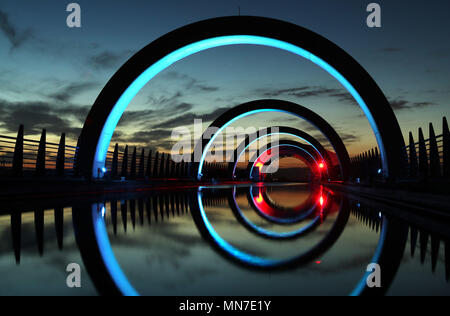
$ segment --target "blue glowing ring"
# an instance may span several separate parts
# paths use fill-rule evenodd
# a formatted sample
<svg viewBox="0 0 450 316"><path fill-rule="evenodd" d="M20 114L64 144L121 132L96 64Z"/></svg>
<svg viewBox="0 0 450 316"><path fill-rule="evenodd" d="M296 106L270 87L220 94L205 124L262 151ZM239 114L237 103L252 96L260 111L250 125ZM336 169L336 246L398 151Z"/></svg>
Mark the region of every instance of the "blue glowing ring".
<svg viewBox="0 0 450 316"><path fill-rule="evenodd" d="M97 172L105 166L106 155L114 131L125 109L137 93L153 78L162 71L180 60L191 55L211 48L229 45L259 45L272 47L287 51L307 59L319 66L338 80L354 98L364 112L373 130L379 146L383 165L383 175L394 177L402 173L403 158L401 150L405 146L401 130L392 108L381 90L373 79L353 58L340 48L322 36L299 26L270 18L243 16L238 17L223 17L202 21L185 26L161 37L138 52L113 76L98 97L87 117L80 136L80 150L78 160L80 171L86 176L97 178Z"/></svg>
<svg viewBox="0 0 450 316"><path fill-rule="evenodd" d="M243 252L232 245L222 238L215 230L208 218L203 205L202 196L202 188L200 188L197 193L197 204L201 222L197 222L197 216L193 213L195 221L202 233L205 233L204 228L209 240L213 242L214 246L219 248L223 252L233 259L248 267L267 269L278 269L291 266L296 264L300 261L308 262L308 258L316 256L319 252L328 247L323 245L328 243L334 234L341 229L338 227L337 223L342 221L346 222L348 212L344 212L340 213L336 222L331 231L317 247L310 251L304 254L286 259L281 259L279 260L263 258Z"/></svg>
<svg viewBox="0 0 450 316"><path fill-rule="evenodd" d="M122 294L126 296L138 296L138 293L130 283L122 270L114 254L109 240L104 217L106 211L104 205L92 204L92 218L95 236L100 254L107 269L111 277Z"/></svg>
<svg viewBox="0 0 450 316"><path fill-rule="evenodd" d="M236 210L237 214L245 223L244 225L257 234L266 238L273 239L281 240L286 239L291 239L301 237L308 233L320 224L321 218L320 214L315 217L312 221L305 226L293 231L287 232L276 232L265 229L260 227L252 222L246 217L237 203L235 197L236 192L234 188L233 193L233 199L234 205L231 206ZM318 207L316 202L306 213L301 216L301 220L305 219L311 215ZM253 195L250 196L253 198Z"/></svg>
<svg viewBox="0 0 450 316"><path fill-rule="evenodd" d="M302 148L298 146L290 144L282 144L274 146L270 148L269 148L259 155L252 166L250 170L250 175L249 175L251 178L256 161L258 161L260 157L273 148L282 147L280 146L291 147L296 148L304 152L313 159L319 169L320 169L319 164L315 158L309 152Z"/></svg>
<svg viewBox="0 0 450 316"><path fill-rule="evenodd" d="M304 141L314 148L315 151L319 154L323 161L325 161L324 157L323 156L317 148L310 142L301 137L291 133L278 132L280 133L270 133L262 135L257 138L251 142L239 153L238 157L236 157L236 162L233 168L233 171L232 176L234 176L236 171L237 163L248 148L254 143L264 137L268 137L274 135L285 135L300 139ZM200 172L201 174L201 169Z"/></svg>
<svg viewBox="0 0 450 316"><path fill-rule="evenodd" d="M303 213L299 216L294 218L276 218L272 216L265 214L257 205L252 202L251 202L257 210L258 211L257 213L266 220L273 223L278 224L284 225L289 224L295 224L300 222L309 217L314 211L316 207L316 203L313 203L313 205L308 211ZM251 187L249 192L251 201L254 201L254 195L252 189L254 187Z"/></svg>

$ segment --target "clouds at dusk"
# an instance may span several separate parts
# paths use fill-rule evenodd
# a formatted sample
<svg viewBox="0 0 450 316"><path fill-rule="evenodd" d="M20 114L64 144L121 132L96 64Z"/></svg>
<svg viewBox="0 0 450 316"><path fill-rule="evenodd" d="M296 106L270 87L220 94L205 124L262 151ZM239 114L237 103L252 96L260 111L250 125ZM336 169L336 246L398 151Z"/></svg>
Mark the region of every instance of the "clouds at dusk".
<svg viewBox="0 0 450 316"><path fill-rule="evenodd" d="M245 14L273 17L301 25L327 37L352 55L374 78L388 98L405 132L432 121L440 121L442 116L449 115L450 99L449 75L450 63L450 43L442 40L450 27L450 23L444 14L450 7L448 1L425 4L408 2L408 19L405 15L402 2L380 1L384 12L382 29L370 30L364 24L366 13L362 7L353 3L324 0L307 4L296 1L228 2L193 1L188 4L170 0L163 3L135 1L112 3L103 0L82 3L82 29L75 30L65 27L66 9L59 1L33 2L22 4L12 0L4 0L0 6L0 133L11 135L17 132L19 124L24 124L27 134L36 135L45 127L50 134L68 133L70 140L75 141L91 106L104 86L118 69L136 52L157 38L179 27L202 19L235 13L237 5ZM192 124L195 118L208 123L234 105L262 98L286 99L306 106L324 116L340 132L343 139L357 151L364 147L372 147L374 138L369 125L351 95L328 74L289 55L262 48L239 47L218 49L200 53L176 64L156 77L134 100L120 121L114 140L132 143L166 146L170 141L171 129ZM276 116L267 116L275 124L290 123L290 118L276 123ZM418 25L411 22L419 19L423 22Z"/></svg>

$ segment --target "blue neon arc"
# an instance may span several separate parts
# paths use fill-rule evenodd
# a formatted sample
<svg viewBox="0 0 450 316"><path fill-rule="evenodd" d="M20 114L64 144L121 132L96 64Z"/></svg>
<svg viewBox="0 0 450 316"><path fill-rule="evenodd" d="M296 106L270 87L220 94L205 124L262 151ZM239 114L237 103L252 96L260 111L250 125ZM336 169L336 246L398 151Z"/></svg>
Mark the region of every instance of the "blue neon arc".
<svg viewBox="0 0 450 316"><path fill-rule="evenodd" d="M271 136L276 134L277 135L285 135L294 137L306 142L307 143L315 149L315 150L320 156L323 162L325 160L321 153L320 152L313 144L301 137L290 133L286 133L280 132L278 133L270 133L262 136L253 140L240 152L238 157L236 158L236 162L238 162L243 154L250 146L261 138ZM235 174L236 168L236 164L233 169L233 175ZM280 111L278 110L270 110L273 111Z"/></svg>
<svg viewBox="0 0 450 316"><path fill-rule="evenodd" d="M291 220L289 219L285 220L273 217L263 213L261 209L255 204L256 207L263 216L275 222L282 223L290 224L290 223L298 221L303 220L312 214L312 212L316 209L317 205L315 204L306 212L305 213L305 214ZM253 201L254 199L254 195L251 189L250 192L250 196Z"/></svg>
<svg viewBox="0 0 450 316"><path fill-rule="evenodd" d="M100 207L95 203L92 207L92 213L94 229L95 235L97 240L98 248L103 259L103 261L110 275L119 289L123 295L130 296L138 296L138 293L133 287L128 280L116 259L111 246L106 228L104 216L105 214L105 210L104 206ZM102 209L99 213L98 209Z"/></svg>
<svg viewBox="0 0 450 316"><path fill-rule="evenodd" d="M266 37L249 35L231 35L212 38L204 40L188 45L169 54L155 63L142 73L125 91L116 103L107 119L100 135L96 150L92 172L93 177L97 177L97 172L105 166L106 157L110 142L116 127L123 113L129 104L139 91L153 78L168 67L180 60L198 52L213 48L222 46L243 44L252 45L259 45L277 48L290 52L305 58L311 61L325 70L339 81L349 92L353 96L364 112L370 123L374 132L379 145L383 161L385 161L385 150L375 121L369 109L355 88L334 68L322 59L299 47L286 42Z"/></svg>
<svg viewBox="0 0 450 316"><path fill-rule="evenodd" d="M261 154L256 160L257 162L261 156L265 154L265 153L273 148L281 147L282 146L287 147L291 147L296 148L303 151L304 152L312 158L316 164L319 169L319 162L308 152L304 149L298 146L297 146L290 144L281 144L268 149L262 153ZM250 171L250 177L253 173L253 170L255 165L253 164Z"/></svg>
<svg viewBox="0 0 450 316"><path fill-rule="evenodd" d="M197 196L200 213L203 221L207 230L210 235L219 246L225 251L230 254L235 258L243 262L252 264L256 266L267 267L276 265L284 261L263 258L246 253L239 250L223 239L215 230L209 221L206 214L203 204L201 191L199 191Z"/></svg>

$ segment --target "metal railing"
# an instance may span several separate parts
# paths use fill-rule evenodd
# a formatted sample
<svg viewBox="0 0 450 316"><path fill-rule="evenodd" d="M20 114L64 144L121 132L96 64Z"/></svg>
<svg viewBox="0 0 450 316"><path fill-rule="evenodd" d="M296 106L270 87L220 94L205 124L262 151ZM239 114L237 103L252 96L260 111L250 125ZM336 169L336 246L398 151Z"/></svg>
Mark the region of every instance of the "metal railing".
<svg viewBox="0 0 450 316"><path fill-rule="evenodd" d="M409 145L403 148L404 162L403 178L408 179L412 179L423 180L431 178L450 178L450 135L447 120L444 116L442 127L442 134L436 136L435 131L432 123L429 124L429 138L425 140L423 129L419 127L418 134L418 141L416 142L412 132L409 133ZM355 180L372 180L377 177L382 177L382 167L381 158L377 147L351 159L352 169L352 178Z"/></svg>
<svg viewBox="0 0 450 316"><path fill-rule="evenodd" d="M59 144L46 141L46 132L44 129L39 140L24 138L24 127L20 125L17 137L0 135L0 175L4 175L19 176L24 174L34 173L42 175L50 174L69 175L73 174L74 166L78 150L77 146L70 145L66 144L65 137L62 133Z"/></svg>

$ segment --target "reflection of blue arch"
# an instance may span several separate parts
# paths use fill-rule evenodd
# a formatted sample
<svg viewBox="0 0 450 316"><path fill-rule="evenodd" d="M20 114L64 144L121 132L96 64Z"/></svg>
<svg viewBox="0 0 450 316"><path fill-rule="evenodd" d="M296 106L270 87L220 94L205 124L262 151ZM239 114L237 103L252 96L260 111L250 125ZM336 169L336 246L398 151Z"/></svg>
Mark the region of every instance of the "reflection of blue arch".
<svg viewBox="0 0 450 316"><path fill-rule="evenodd" d="M302 204L303 208L309 207L307 206L312 205L310 209L309 208L307 212L303 212L300 216L292 218L285 218L273 217L264 213L254 202L254 194L252 188L248 192L248 198L251 206L256 212L260 216L267 221L276 224L282 225L286 225L295 224L302 221L309 216L310 216L313 209L316 203L313 199L314 199L314 195L312 193L306 203ZM263 198L266 203L272 206L268 197L267 194L263 193Z"/></svg>
<svg viewBox="0 0 450 316"><path fill-rule="evenodd" d="M236 249L221 238L214 229L208 219L202 204L201 191L197 194L198 204L192 204L194 208L192 214L195 222L202 236L223 256L227 259L239 264L243 267L265 271L282 269L297 268L303 264L311 262L315 257L319 256L329 249L340 236L348 220L350 207L345 201L342 201L340 208L341 208L335 223L329 232L319 244L303 255L288 262L271 262L261 261L256 258L235 251ZM385 284L380 288L369 288L365 286L367 278L370 272L365 273L358 283L356 287L351 293L351 295L376 295L385 294L393 280L403 257L403 253L406 245L408 233L408 228L405 224L383 217L382 231L375 254L371 262L381 265L382 271L382 284Z"/></svg>
<svg viewBox="0 0 450 316"><path fill-rule="evenodd" d="M390 105L383 93L367 72L350 56L334 44L317 34L296 25L272 19L257 17L225 17L198 22L181 28L158 39L134 55L112 78L99 95L87 118L80 137L79 165L85 176L94 177L101 176L105 163L107 151L114 131L123 113L136 94L154 77L168 67L180 60L198 52L221 46L243 44L269 46L287 51L307 59L324 69L341 83L355 99L364 112L370 123L377 139L381 154L385 175L398 175L402 170L404 141L398 122Z"/></svg>
<svg viewBox="0 0 450 316"><path fill-rule="evenodd" d="M73 221L77 243L85 266L93 282L100 294L107 295L133 295L137 294L121 269L111 249L102 213L102 204L96 204L90 205L81 203L73 206ZM339 237L343 230L350 214L350 207L343 199L341 202L340 211L334 225L329 232L318 245L301 256L291 261L284 262L284 265L266 265L258 265L262 261L243 261L246 257L234 257L235 253L225 254L209 231L212 227L205 215L199 191L191 202L192 214L197 227L205 240L224 257L247 268L255 268L262 271L284 269L295 269L302 265L307 264L327 251ZM364 275L351 295L378 295L386 292L393 280L402 259L407 240L408 227L403 223L383 217L382 231L376 252L372 262L380 264L382 271L382 281L383 287L370 289L364 286L368 275Z"/></svg>
<svg viewBox="0 0 450 316"><path fill-rule="evenodd" d="M232 245L222 238L216 231L209 220L203 205L201 188L197 194L197 203L193 204L194 208L192 213L194 220L202 235L209 242L226 258L238 263L248 268L267 270L276 270L299 267L299 265L306 264L321 254L332 246L342 232L347 222L349 215L349 210L345 206L345 201L341 199L340 207L341 211L339 213L335 223L325 237L316 246L302 254L286 259L278 260L263 258L243 252Z"/></svg>
<svg viewBox="0 0 450 316"><path fill-rule="evenodd" d="M286 239L292 239L301 237L305 235L314 230L317 226L321 224L322 219L320 214L317 214L307 225L295 230L287 232L279 233L281 232L274 232L258 226L249 220L243 213L236 201L236 192L235 187L229 200L230 207L237 218L243 225L251 231L265 238L281 240ZM316 211L318 206L317 203L313 203L313 205L300 216L293 221L294 223L298 223L304 220L310 216ZM257 208L253 201L253 195L250 187L249 204Z"/></svg>
<svg viewBox="0 0 450 316"><path fill-rule="evenodd" d="M88 270L89 274L100 293L107 295L116 295L118 294L130 296L137 296L138 292L133 288L120 266L114 254L109 240L104 217L105 207L103 203L97 203L92 205L82 204L73 205L73 220L76 240L84 263Z"/></svg>

